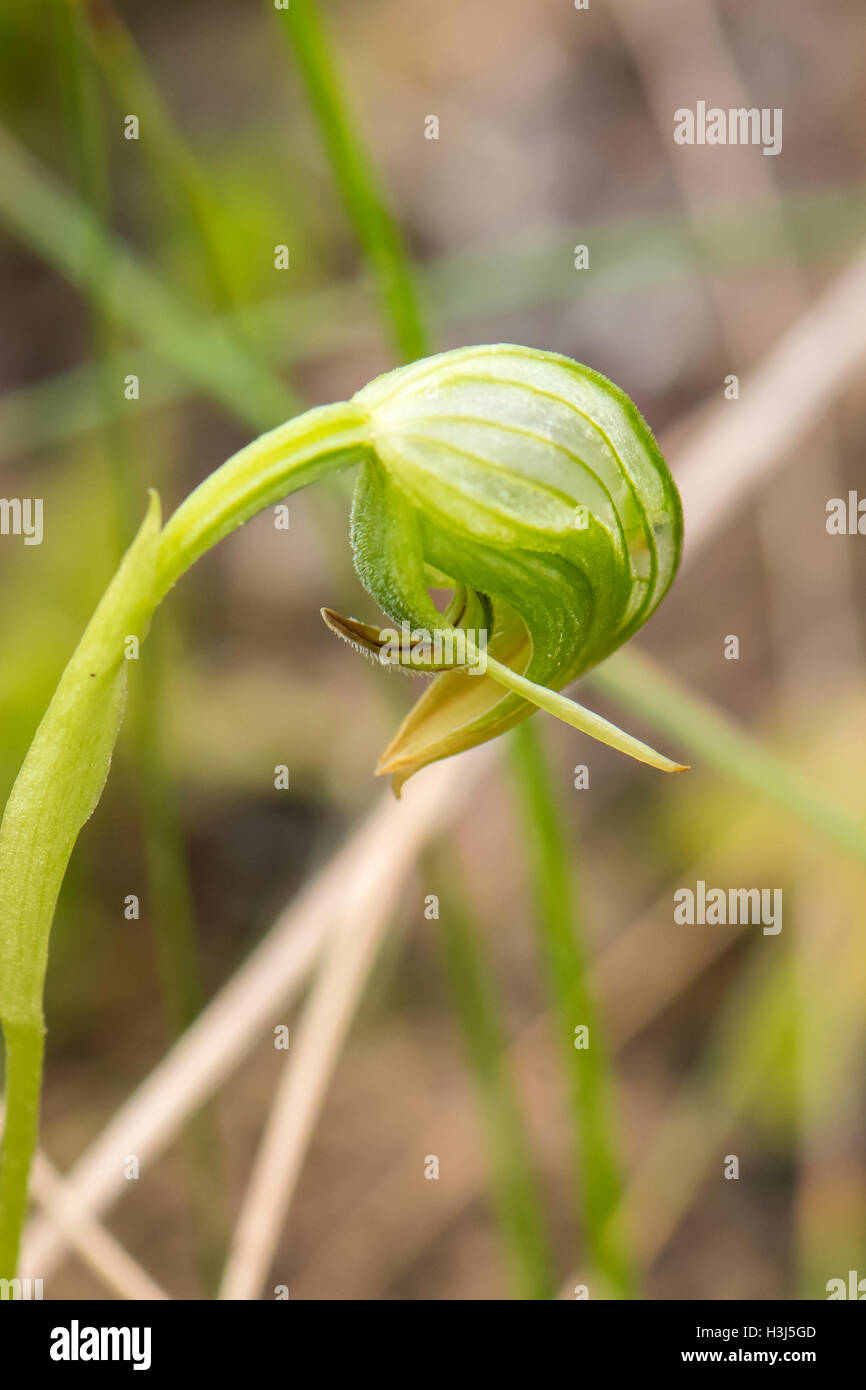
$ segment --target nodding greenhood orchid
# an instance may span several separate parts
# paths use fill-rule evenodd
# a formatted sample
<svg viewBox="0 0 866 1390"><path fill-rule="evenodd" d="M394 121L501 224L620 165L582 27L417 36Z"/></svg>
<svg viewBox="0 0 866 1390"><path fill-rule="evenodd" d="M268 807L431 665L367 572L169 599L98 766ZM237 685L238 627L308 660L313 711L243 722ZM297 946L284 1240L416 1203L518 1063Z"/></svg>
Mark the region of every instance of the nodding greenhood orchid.
<svg viewBox="0 0 866 1390"><path fill-rule="evenodd" d="M399 728L376 769L392 775L396 790L420 767L496 736L541 707L597 738L668 772L682 768L557 692L626 641L654 611L673 580L681 550L682 520L679 495L651 433L630 399L606 378L566 357L510 344L451 351L388 373L358 392L351 404L367 412L370 451L362 461L354 499L351 536L359 578L386 614L415 640L403 666L438 674ZM388 631L323 611L328 626L358 646L380 657ZM441 655L431 637L455 627L465 638ZM454 590L450 606L440 613L429 594L436 587Z"/></svg>
<svg viewBox="0 0 866 1390"><path fill-rule="evenodd" d="M678 494L648 429L628 398L602 376L559 355L504 344L448 352L379 377L348 402L313 409L258 438L209 476L162 526L159 499L152 494L146 517L66 668L11 791L0 830L0 1014L7 1051L8 1120L0 1149L0 1277L14 1274L36 1129L43 1038L42 1001L50 928L67 864L81 827L99 800L123 713L129 640L145 638L154 610L173 584L213 545L266 507L333 470L360 465L352 519L352 540L360 579L390 619L408 632L408 643L398 642L402 662L435 678L398 730L378 765L398 790L414 771L493 737L540 707L626 753L669 771L677 765L558 692L629 638L655 609L672 581L679 559L682 525ZM392 632L325 610L333 630L381 659ZM444 613L436 607L431 591L446 588L453 594Z"/></svg>

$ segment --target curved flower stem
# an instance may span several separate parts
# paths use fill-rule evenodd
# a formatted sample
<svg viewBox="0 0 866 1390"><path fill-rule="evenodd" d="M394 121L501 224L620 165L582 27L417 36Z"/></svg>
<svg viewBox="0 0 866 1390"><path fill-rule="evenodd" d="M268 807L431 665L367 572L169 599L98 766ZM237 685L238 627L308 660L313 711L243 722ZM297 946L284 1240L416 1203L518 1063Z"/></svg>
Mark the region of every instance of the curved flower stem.
<svg viewBox="0 0 866 1390"><path fill-rule="evenodd" d="M205 479L168 520L161 536L156 578L157 602L209 548L268 506L276 503L291 493L314 482L326 473L358 463L368 448L366 411L347 402L312 409L264 434L239 451Z"/></svg>
<svg viewBox="0 0 866 1390"><path fill-rule="evenodd" d="M78 834L99 800L108 772L126 698L126 646L130 636L144 641L155 608L174 583L208 549L263 508L330 471L357 461L367 449L365 412L348 404L315 409L265 435L233 456L186 500L161 532L159 503L155 493L139 534L118 568L65 671L24 761L6 807L0 829L0 1013L6 1048L6 1109L0 1161L0 1278L14 1278L22 1222L26 1211L28 1173L35 1149L42 1064L42 1003L50 930L60 889Z"/></svg>

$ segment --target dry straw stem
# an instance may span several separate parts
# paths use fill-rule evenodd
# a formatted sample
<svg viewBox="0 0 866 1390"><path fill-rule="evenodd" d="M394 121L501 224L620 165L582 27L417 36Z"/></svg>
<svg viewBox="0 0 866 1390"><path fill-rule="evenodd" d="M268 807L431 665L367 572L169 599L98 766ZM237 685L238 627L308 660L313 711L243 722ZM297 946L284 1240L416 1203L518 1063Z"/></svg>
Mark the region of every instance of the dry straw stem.
<svg viewBox="0 0 866 1390"><path fill-rule="evenodd" d="M388 851L381 862L382 882L387 883L395 858L407 865L424 839L413 819L387 803L374 809L346 846L278 920L261 946L78 1161L68 1176L87 1206L103 1211L124 1191L117 1154L135 1151L152 1160L173 1140L186 1115L218 1087L307 976L350 888L346 869L360 870L366 846L386 827ZM687 519L685 563L770 474L801 435L853 381L866 353L866 255L861 255L834 281L756 369L744 378L739 402L722 402L709 410L680 454L676 471ZM65 1238L42 1216L34 1224L25 1245L22 1268L49 1274L65 1248ZM467 756L428 770L419 790L440 806L463 792L473 776Z"/></svg>
<svg viewBox="0 0 866 1390"><path fill-rule="evenodd" d="M468 1079L460 1077L449 1096L439 1102L433 1127L414 1134L407 1153L399 1155L350 1212L317 1243L310 1262L297 1273L300 1288L328 1287L331 1298L353 1297L362 1280L371 1298L390 1287L476 1199L486 1180L485 1162L477 1143L477 1116ZM615 938L591 964L591 986L601 1002L610 1043L619 1052L737 941L741 932L734 928L731 935L689 935L677 952L659 951L659 922L664 914L670 919L670 893L665 894L635 923ZM550 1046L550 1017L544 1010L519 1030L509 1045L507 1062L516 1077L538 1158L552 1167L561 1159L563 1107L560 1091L538 1084L539 1070ZM447 1131L453 1171L448 1184L439 1184L422 1205L417 1202L418 1153L435 1151L438 1140ZM747 838L738 832L736 842Z"/></svg>
<svg viewBox="0 0 866 1390"><path fill-rule="evenodd" d="M39 1152L34 1161L30 1182L31 1195L65 1235L82 1260L110 1290L125 1299L140 1301L164 1300L169 1297L129 1253L83 1204L78 1193L57 1171L45 1156ZM3 1121L3 1105L0 1101L0 1128Z"/></svg>
<svg viewBox="0 0 866 1390"><path fill-rule="evenodd" d="M858 376L866 356L866 254L861 254L840 274L742 382L739 401L719 401L704 417L691 439L678 449L675 471L686 517L684 565L695 559L706 539L724 525L735 510L768 478L809 427L817 422Z"/></svg>
<svg viewBox="0 0 866 1390"><path fill-rule="evenodd" d="M86 1265L114 1292L127 1300L142 1301L166 1300L169 1296L147 1273L118 1240L108 1232L83 1204L77 1190L64 1180L42 1154L36 1154L31 1181L32 1194L74 1247Z"/></svg>
<svg viewBox="0 0 866 1390"><path fill-rule="evenodd" d="M122 1155L137 1153L144 1171L175 1139L188 1114L213 1095L303 986L335 926L343 921L346 905L357 891L357 885L373 876L383 897L402 886L423 844L444 830L461 813L494 756L491 744L453 762L436 765L397 802L389 793L380 800L343 847L275 921L264 940L193 1025L130 1098L76 1164L67 1178L85 1205L95 1212L106 1210L128 1188L122 1176ZM64 1252L65 1239L45 1215L36 1219L25 1240L21 1268L37 1270L47 1278Z"/></svg>
<svg viewBox="0 0 866 1390"><path fill-rule="evenodd" d="M267 1126L240 1211L229 1254L220 1296L225 1299L257 1298L278 1244L329 1082L404 881L392 876L382 882L380 866L372 859L365 863L349 888L337 928L329 934L322 961L296 1033L296 1039L275 1096Z"/></svg>

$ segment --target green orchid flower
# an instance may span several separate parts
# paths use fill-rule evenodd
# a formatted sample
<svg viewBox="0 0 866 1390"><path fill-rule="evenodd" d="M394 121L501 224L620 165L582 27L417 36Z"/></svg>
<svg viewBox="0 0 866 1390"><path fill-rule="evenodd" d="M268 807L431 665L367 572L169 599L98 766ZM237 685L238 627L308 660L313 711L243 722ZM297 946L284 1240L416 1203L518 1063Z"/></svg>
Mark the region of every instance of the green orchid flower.
<svg viewBox="0 0 866 1390"><path fill-rule="evenodd" d="M0 1154L0 1279L14 1274L36 1136L44 1029L42 1003L50 930L60 886L79 831L101 797L124 707L129 638L144 639L159 601L202 554L261 510L334 470L360 465L351 532L359 578L400 633L324 611L329 626L368 653L434 676L381 758L378 772L392 774L396 791L420 767L494 737L540 707L604 742L668 772L681 767L558 692L628 639L657 607L677 571L682 535L681 509L675 486L646 425L628 398L608 380L562 356L504 344L447 352L378 378L348 402L311 410L244 447L198 487L162 527L157 496L67 666L12 789L0 827L0 1014L6 1046L6 1120ZM452 591L442 612L430 594L439 588Z"/></svg>
<svg viewBox="0 0 866 1390"><path fill-rule="evenodd" d="M682 767L557 693L627 640L655 610L672 582L681 555L682 517L678 493L651 433L627 395L598 373L557 354L508 345L451 351L381 376L354 397L352 404L367 412L371 450L362 462L354 499L351 535L359 577L381 608L404 632L420 634L403 666L439 673L400 727L376 769L393 776L395 790L424 765L497 736L540 707L606 743L668 772ZM387 642L382 630L322 610L331 629L376 656ZM450 664L424 654L423 634L437 634L452 625L466 636ZM452 588L454 600L444 614L434 606L430 588Z"/></svg>

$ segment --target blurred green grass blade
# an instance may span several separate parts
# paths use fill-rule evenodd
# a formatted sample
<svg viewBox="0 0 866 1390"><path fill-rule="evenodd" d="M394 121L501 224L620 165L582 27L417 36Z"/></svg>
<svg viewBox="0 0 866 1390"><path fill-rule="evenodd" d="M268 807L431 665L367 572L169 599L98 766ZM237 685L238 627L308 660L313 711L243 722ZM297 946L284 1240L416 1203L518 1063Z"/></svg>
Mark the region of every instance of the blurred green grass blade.
<svg viewBox="0 0 866 1390"><path fill-rule="evenodd" d="M703 763L768 800L866 868L866 826L803 773L737 727L724 714L686 688L633 647L612 657L587 676L592 684L678 741L697 765Z"/></svg>
<svg viewBox="0 0 866 1390"><path fill-rule="evenodd" d="M583 235L599 249L593 261L593 275L575 284L571 245L558 230L537 243L447 256L418 269L417 275L437 324L453 333L465 321L528 310L569 297L612 300L657 285L682 282L700 271L693 258L679 254L684 241L682 219L654 216L591 224ZM374 331L363 286L352 280L251 306L242 315L250 336L271 344L283 370L300 362L317 362L350 345L367 346ZM75 367L42 382L8 391L0 399L0 461L32 448L47 447L98 427L103 417L91 402L93 368ZM792 194L784 201L786 221L797 229L802 259L810 265L858 246L866 218L866 192L859 183ZM714 273L761 270L773 265L765 246L763 205L732 208L723 204L707 211L706 218L731 229L723 244L731 255L714 266ZM169 370L151 350L141 346L136 361L149 389L135 407L139 415L185 399L192 384L189 377ZM199 331L237 332L224 318L206 316L198 323ZM118 394L104 405L110 417L128 411L128 403ZM126 373L128 358L110 364L117 381Z"/></svg>
<svg viewBox="0 0 866 1390"><path fill-rule="evenodd" d="M37 163L4 131L0 131L0 217L32 251L39 254L83 293L99 296L101 310L113 321L121 323L150 346L178 372L258 430L269 428L297 412L299 406L288 386L274 378L263 376L261 365L239 349L226 323L201 318L188 310L116 240L106 236L94 215ZM95 271L97 262L110 263L112 273L108 281ZM142 381L142 394L146 395L146 381Z"/></svg>
<svg viewBox="0 0 866 1390"><path fill-rule="evenodd" d="M134 113L139 119L139 141L149 165L153 181L165 191L167 212L175 219L187 223L190 239L201 251L217 309L238 309L242 301L232 256L228 254L223 233L225 213L174 122L160 92L139 53L131 32L107 0L97 7L79 5L78 0L59 0L60 4L79 16L91 52L123 113Z"/></svg>
<svg viewBox="0 0 866 1390"><path fill-rule="evenodd" d="M162 660L164 629L152 634L150 658L143 664L139 692L135 774L141 807L153 927L156 935L162 998L170 1039L176 1039L193 1021L205 1003L184 847L161 740L164 717L164 670ZM95 27L106 37L112 30L112 13L106 5L96 25L93 12L68 0L51 0L63 83L74 96L68 122L78 166L83 204L91 209L99 233L94 242L94 266L87 279L103 408L118 391L119 378L111 378L112 355L122 351L119 325L107 318L104 307L110 300L112 261L99 254L103 245L111 240L109 180L105 117L94 52L86 39ZM135 514L139 489L132 464L140 454L128 411L107 424L106 441L121 538L128 533L127 522ZM209 1184L206 1165L195 1177L194 1192ZM216 1154L211 1152L210 1171L214 1170Z"/></svg>
<svg viewBox="0 0 866 1390"><path fill-rule="evenodd" d="M610 1227L611 1218L622 1200L620 1166L614 1137L613 1073L588 972L573 876L573 853L566 840L536 721L529 719L512 732L510 743L518 812L522 825L536 907L536 924L553 1012L557 1041L565 1073L575 1156L574 1171L591 1275L588 1280L591 1296L599 1296L592 1279L599 1278L606 1296L625 1298L637 1297L637 1276L625 1234ZM575 1029L582 1024L588 1029L589 1047L576 1048Z"/></svg>
<svg viewBox="0 0 866 1390"><path fill-rule="evenodd" d="M160 992L166 1032L170 1042L180 1037L193 1023L204 1006L203 976L190 879L187 864L187 848L177 802L177 793L166 743L166 674L167 622L165 613L150 635L148 658L142 665L133 729L136 760L137 790L140 803L149 900L148 914L155 939ZM206 1297L216 1296L228 1241L226 1212L223 1151L215 1102L191 1115L184 1131L184 1155L187 1172L186 1193L192 1215L199 1277Z"/></svg>
<svg viewBox="0 0 866 1390"><path fill-rule="evenodd" d="M275 10L271 0L267 5L291 41L346 210L373 272L398 358L407 362L426 355L431 351L410 263L398 225L391 216L374 167L359 133L360 124L348 106L343 79L338 75L325 28L314 0L293 0L289 8Z"/></svg>
<svg viewBox="0 0 866 1390"><path fill-rule="evenodd" d="M168 1041L174 1041L194 1022L204 1005L201 966L183 836L175 802L176 793L167 763L162 732L165 726L164 629L156 629L148 658L142 665L132 743L134 783L140 810L148 893L148 915L155 942L158 978ZM70 94L66 123L84 205L90 207L98 229L88 287L99 388L105 421L105 443L117 524L119 553L138 503L141 451L129 411L111 418L109 408L113 396L120 396L121 375L112 376L112 361L122 350L120 327L106 315L113 262L99 254L102 244L110 240L110 196L105 116L96 60L87 36L92 30L92 14L64 0L51 0L61 84ZM184 1133L188 1199L193 1218L196 1257L203 1288L208 1295L216 1292L225 1248L225 1235L220 1218L222 1208L220 1143L215 1111L209 1107L192 1118ZM101 33L109 34L110 11L103 12L97 27Z"/></svg>
<svg viewBox="0 0 866 1390"><path fill-rule="evenodd" d="M422 268L422 287L436 324L449 325L484 316L519 313L548 305L579 305L689 282L700 284L709 272L713 277L751 275L762 270L772 277L778 253L774 239L780 205L757 200L748 203L718 200L704 206L699 223L716 248L714 258L703 257L692 227L680 213L653 213L582 223L579 234L556 227L530 242L451 254ZM866 214L866 183L856 180L833 186L819 186L793 192L779 200L783 215L803 263L811 265L855 253L862 246ZM574 270L574 247L576 239L590 246L592 274L587 275Z"/></svg>
<svg viewBox="0 0 866 1390"><path fill-rule="evenodd" d="M611 1220L610 1235L625 1229L636 1232L641 1255L648 1267L660 1257L715 1167L716 1180L728 1186L722 1170L737 1127L750 1115L758 1114L764 1095L777 1084L789 1085L789 1074L797 1065L797 996L794 963L787 945L774 939L768 951L756 946L719 1010L697 1060L643 1154L626 1199Z"/></svg>
<svg viewBox="0 0 866 1390"><path fill-rule="evenodd" d="M139 507L140 489L131 467L130 436L125 426L129 416L110 412L113 398L122 399L122 373L112 380L110 363L123 349L119 327L105 311L111 295L112 262L101 253L109 234L110 201L103 103L96 73L81 36L80 20L65 0L50 0L49 8L55 41L54 47L64 110L64 127L82 207L91 210L93 238L87 253L86 290L95 367L92 384L105 424L104 453L108 461L115 520L117 557L121 554L133 529Z"/></svg>
<svg viewBox="0 0 866 1390"><path fill-rule="evenodd" d="M435 880L448 883L448 894L440 894L438 936L442 958L465 1051L475 1085L491 1177L492 1196L500 1235L505 1245L516 1288L522 1298L548 1300L556 1296L555 1266L547 1232L542 1198L533 1169L530 1147L507 1059L507 1037L496 981L487 961L464 889L456 885L453 850L442 857Z"/></svg>
<svg viewBox="0 0 866 1390"><path fill-rule="evenodd" d="M103 0L98 8L78 5L78 0L58 0L78 16L90 50L113 94L120 114L135 113L139 119L139 142L155 185L163 190L166 211L202 264L215 310L228 316L226 323L240 350L260 364L264 382L272 376L261 338L247 318L242 257L237 254L237 239L225 207L178 128L127 27L107 0Z"/></svg>

